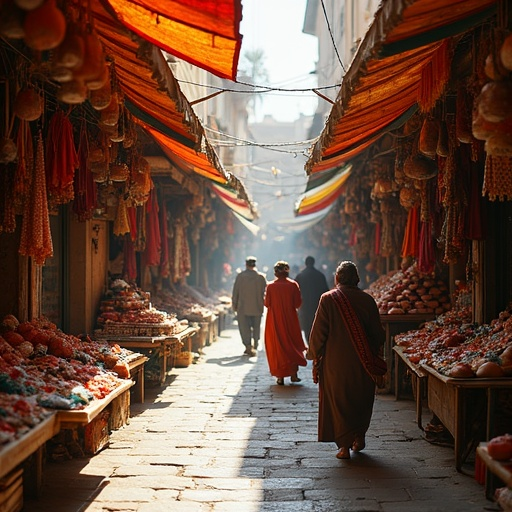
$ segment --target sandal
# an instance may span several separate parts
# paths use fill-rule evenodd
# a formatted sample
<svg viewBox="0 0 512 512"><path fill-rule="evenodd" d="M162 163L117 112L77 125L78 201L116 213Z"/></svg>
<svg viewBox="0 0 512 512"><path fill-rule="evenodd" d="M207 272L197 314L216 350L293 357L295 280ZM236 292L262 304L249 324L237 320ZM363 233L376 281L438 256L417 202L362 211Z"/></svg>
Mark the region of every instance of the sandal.
<svg viewBox="0 0 512 512"><path fill-rule="evenodd" d="M365 447L365 437L363 436L356 436L352 446L352 450L356 452L362 451Z"/></svg>
<svg viewBox="0 0 512 512"><path fill-rule="evenodd" d="M350 452L349 448L345 447L343 447L339 449L336 455L336 458L339 459L350 459Z"/></svg>
<svg viewBox="0 0 512 512"><path fill-rule="evenodd" d="M292 375L290 379L292 383L293 382L301 382L301 380L297 375L297 374L293 375Z"/></svg>
<svg viewBox="0 0 512 512"><path fill-rule="evenodd" d="M277 384L280 385L284 385L284 378L277 378Z"/></svg>

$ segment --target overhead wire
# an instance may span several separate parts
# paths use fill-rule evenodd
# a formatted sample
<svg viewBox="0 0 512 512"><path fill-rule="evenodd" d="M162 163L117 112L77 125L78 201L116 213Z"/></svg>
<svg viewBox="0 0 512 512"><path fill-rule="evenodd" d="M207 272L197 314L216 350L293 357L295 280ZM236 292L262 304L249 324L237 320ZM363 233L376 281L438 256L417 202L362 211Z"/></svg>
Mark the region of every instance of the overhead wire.
<svg viewBox="0 0 512 512"><path fill-rule="evenodd" d="M346 73L346 69L342 61L338 51L337 45L336 45L329 21L324 2L324 0L321 0L321 3L324 15L328 30L333 46L335 52L339 62L344 72Z"/></svg>

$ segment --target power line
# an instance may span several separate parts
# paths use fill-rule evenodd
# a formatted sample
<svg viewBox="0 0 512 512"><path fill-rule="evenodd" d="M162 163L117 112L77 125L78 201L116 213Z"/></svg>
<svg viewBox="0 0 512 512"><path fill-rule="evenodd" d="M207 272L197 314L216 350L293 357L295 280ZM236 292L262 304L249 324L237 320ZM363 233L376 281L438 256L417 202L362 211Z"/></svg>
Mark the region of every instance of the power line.
<svg viewBox="0 0 512 512"><path fill-rule="evenodd" d="M346 73L346 70L344 66L338 51L334 38L330 25L328 17L326 11L324 0L321 0L322 7L327 26L336 55L341 66L344 72Z"/></svg>
<svg viewBox="0 0 512 512"><path fill-rule="evenodd" d="M256 94L272 92L288 92L292 93L301 92L310 92L314 93L315 90L323 90L339 88L341 84L332 85L319 87L291 89L287 88L258 85L240 81L236 81L236 83L249 87L263 89L259 91L251 90L247 90L233 89L215 86L210 84L203 84L186 80L178 79L177 81L180 83L207 88L223 92L229 92L245 94Z"/></svg>

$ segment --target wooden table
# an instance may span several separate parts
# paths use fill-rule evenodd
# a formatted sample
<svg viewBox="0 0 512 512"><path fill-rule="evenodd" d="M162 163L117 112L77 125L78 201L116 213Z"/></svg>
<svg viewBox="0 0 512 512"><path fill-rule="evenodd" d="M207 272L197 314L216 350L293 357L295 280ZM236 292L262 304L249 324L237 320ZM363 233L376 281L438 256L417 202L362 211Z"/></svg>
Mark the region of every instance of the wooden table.
<svg viewBox="0 0 512 512"><path fill-rule="evenodd" d="M394 335L399 334L416 329L422 324L427 321L433 320L437 317L433 314L414 314L394 315L384 314L379 316L384 327L386 336L384 348L384 358L388 366L388 372L386 376L386 384L382 391L387 393L391 392L394 386L393 357L393 352L392 350L394 343L393 339Z"/></svg>
<svg viewBox="0 0 512 512"><path fill-rule="evenodd" d="M0 450L0 479L30 456L36 452L43 444L59 432L59 423L57 417L57 413L54 413L32 428L20 438L3 446Z"/></svg>
<svg viewBox="0 0 512 512"><path fill-rule="evenodd" d="M144 366L149 358L139 353L134 353L129 355L126 361L128 365L130 373L130 377L134 383L133 389L134 393L134 401L140 403L144 403L145 390L144 387Z"/></svg>
<svg viewBox="0 0 512 512"><path fill-rule="evenodd" d="M496 483L496 477L504 484L501 484L512 490L512 463L510 460L508 463L494 460L489 455L487 449L487 443L480 443L477 449L477 453L485 465L486 467L485 487L486 491L486 497L492 501L495 489L500 485Z"/></svg>
<svg viewBox="0 0 512 512"><path fill-rule="evenodd" d="M182 347L191 352L191 338L196 334L199 329L198 327L190 326L176 334L151 337L141 336L97 336L105 340L110 344L116 344L122 347L136 351L142 351L157 352L159 355L160 368L159 375L159 381L162 386L165 382L169 371L172 367L172 355L177 346Z"/></svg>
<svg viewBox="0 0 512 512"><path fill-rule="evenodd" d="M396 401L400 399L401 391L401 385L404 367L411 377L411 383L413 395L416 401L416 419L418 427L423 431L422 420L423 398L428 379L428 373L418 365L412 363L403 351L403 347L398 346L394 346L393 350L395 354L394 375L395 397Z"/></svg>
<svg viewBox="0 0 512 512"><path fill-rule="evenodd" d="M477 446L479 442L490 439L495 436L494 427L494 420L496 392L500 390L512 390L512 378L475 378L465 379L446 377L427 365L421 364L421 368L428 373L428 401L429 407L454 437L455 462L457 471L461 471L462 465L473 448Z"/></svg>
<svg viewBox="0 0 512 512"><path fill-rule="evenodd" d="M90 423L99 413L103 411L108 404L128 390L134 384L132 380L127 380L122 383L110 393L102 399L92 401L88 406L83 409L77 410L59 410L57 413L57 418L59 422L60 429L71 428L78 426L84 426Z"/></svg>

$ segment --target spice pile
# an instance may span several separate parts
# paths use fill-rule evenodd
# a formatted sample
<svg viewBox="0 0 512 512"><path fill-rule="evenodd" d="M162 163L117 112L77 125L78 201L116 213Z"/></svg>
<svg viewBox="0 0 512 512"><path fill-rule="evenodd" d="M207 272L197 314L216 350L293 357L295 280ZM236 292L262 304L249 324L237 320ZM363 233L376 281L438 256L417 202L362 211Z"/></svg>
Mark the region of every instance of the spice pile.
<svg viewBox="0 0 512 512"><path fill-rule="evenodd" d="M20 322L14 315L6 315L0 324L0 445L19 437L29 428L33 427L52 413L51 409L82 409L95 400L102 399L123 383L123 378L129 378L129 370L123 356L123 349L116 347L111 348L107 343L94 341L86 337L82 339L62 332L52 323L44 319L37 319L30 322Z"/></svg>

